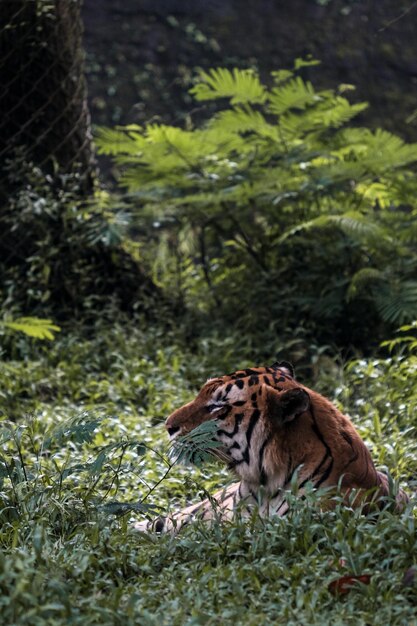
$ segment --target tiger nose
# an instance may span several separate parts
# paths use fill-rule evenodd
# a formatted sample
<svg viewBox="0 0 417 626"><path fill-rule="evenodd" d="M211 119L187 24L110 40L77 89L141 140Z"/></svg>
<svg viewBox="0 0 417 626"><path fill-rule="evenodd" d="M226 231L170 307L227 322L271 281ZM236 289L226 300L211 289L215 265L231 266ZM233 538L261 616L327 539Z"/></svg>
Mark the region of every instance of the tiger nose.
<svg viewBox="0 0 417 626"><path fill-rule="evenodd" d="M167 430L170 437L173 437L180 429L180 427L176 426L172 427L167 427Z"/></svg>

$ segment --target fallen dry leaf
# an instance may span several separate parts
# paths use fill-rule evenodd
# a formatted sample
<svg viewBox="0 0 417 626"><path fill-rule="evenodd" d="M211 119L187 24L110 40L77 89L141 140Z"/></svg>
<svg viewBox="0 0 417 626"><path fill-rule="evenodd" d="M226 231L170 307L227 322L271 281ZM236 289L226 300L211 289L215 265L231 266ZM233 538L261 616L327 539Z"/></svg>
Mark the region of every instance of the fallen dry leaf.
<svg viewBox="0 0 417 626"><path fill-rule="evenodd" d="M330 592L336 595L343 595L349 593L351 589L355 587L355 583L359 582L363 584L369 584L372 577L368 574L363 575L349 575L343 576L331 582L328 587Z"/></svg>

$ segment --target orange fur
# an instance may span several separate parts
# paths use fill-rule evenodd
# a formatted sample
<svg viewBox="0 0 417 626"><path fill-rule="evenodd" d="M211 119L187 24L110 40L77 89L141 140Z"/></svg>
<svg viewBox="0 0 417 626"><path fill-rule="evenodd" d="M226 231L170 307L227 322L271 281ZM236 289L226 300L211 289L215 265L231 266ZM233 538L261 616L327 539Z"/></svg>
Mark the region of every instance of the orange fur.
<svg viewBox="0 0 417 626"><path fill-rule="evenodd" d="M216 437L222 444L222 448L214 452L226 462L240 480L211 498L152 524L138 524L139 530L151 527L159 531L176 531L197 516L203 519L231 518L239 502L248 510L256 506L261 515L275 514L281 516L289 510L284 494L296 480L300 496L306 484L311 482L314 487L340 488L352 505L351 490L357 490L357 496L353 500L353 506L362 506L366 503L380 501L389 494L388 478L376 470L370 454L351 421L324 397L295 381L291 367L285 363L267 367L252 368L210 380L204 385L194 400L173 412L166 421L166 428L172 437L185 435L207 420L215 419L218 427ZM401 489L396 495L397 509L401 508L409 500Z"/></svg>

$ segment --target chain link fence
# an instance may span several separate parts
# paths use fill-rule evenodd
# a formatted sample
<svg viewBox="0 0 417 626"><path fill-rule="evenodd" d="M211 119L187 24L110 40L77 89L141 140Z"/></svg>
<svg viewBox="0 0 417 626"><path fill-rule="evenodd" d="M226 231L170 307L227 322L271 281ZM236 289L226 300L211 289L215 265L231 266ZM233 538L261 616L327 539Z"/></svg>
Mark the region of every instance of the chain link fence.
<svg viewBox="0 0 417 626"><path fill-rule="evenodd" d="M82 187L86 192L92 187L95 173L85 81L83 72L84 64L80 10L82 0L1 0L0 5L0 176L4 179L6 163L19 154L49 173L79 172Z"/></svg>

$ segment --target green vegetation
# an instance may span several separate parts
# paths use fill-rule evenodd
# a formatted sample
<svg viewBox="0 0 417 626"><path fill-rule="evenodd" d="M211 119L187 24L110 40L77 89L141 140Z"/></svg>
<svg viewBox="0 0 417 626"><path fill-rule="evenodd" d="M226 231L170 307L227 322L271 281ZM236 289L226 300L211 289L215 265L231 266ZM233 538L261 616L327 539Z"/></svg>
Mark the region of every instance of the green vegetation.
<svg viewBox="0 0 417 626"><path fill-rule="evenodd" d="M18 154L8 162L0 191L0 295L3 310L15 317L22 317L28 314L61 320L92 316L110 299L120 307L127 309L145 307L145 297L150 308L156 290L151 281L144 275L131 247L123 239L125 228L123 214L114 207L108 211L95 201L83 199L80 177L76 174L58 174L53 178Z"/></svg>
<svg viewBox="0 0 417 626"><path fill-rule="evenodd" d="M400 138L385 131L347 126L367 105L350 103L342 94L351 87L343 84L338 90L319 91L296 74L301 68L316 62L297 59L294 71L284 70L272 73L273 87L266 88L253 71L217 69L203 74L191 92L197 101L216 101L220 107L202 127L184 128L154 124L102 130L98 139L101 152L112 155L122 170L120 182L127 187L131 195L133 225L148 234L141 253L153 272L154 280L195 309L203 310L224 326L234 326L237 317L242 330L267 342L287 329L323 344L355 345L363 349L386 337L396 324L414 319L417 314L417 295L415 239L416 183L413 167L417 160L417 145L404 143Z"/></svg>
<svg viewBox="0 0 417 626"><path fill-rule="evenodd" d="M12 335L22 358L1 363L1 405L4 419L1 430L1 510L0 613L5 623L22 624L241 624L270 623L295 624L410 624L415 614L415 580L408 570L416 563L416 525L411 509L400 516L387 512L372 520L340 506L333 512L321 512L312 493L306 503L296 503L287 520L250 520L209 528L197 524L176 538L139 535L130 529L128 521L197 500L232 478L214 462L198 468L170 464L163 417L191 397L207 376L257 362L258 354L249 355L236 336L228 338L236 347L235 353L219 339L202 338L191 347L181 329L170 331L121 318L112 324L100 322L79 334L62 332L52 344L33 343L33 339ZM315 386L326 392L352 415L380 467L387 466L412 492L416 486L417 457L416 418L417 392L413 384L417 363L414 346L400 358L351 362L344 370L333 367L331 375L324 369ZM336 600L328 588L329 583L345 574L370 575L370 586L361 585Z"/></svg>
<svg viewBox="0 0 417 626"><path fill-rule="evenodd" d="M0 333L8 329L18 332L21 332L28 336L43 340L45 339L52 340L54 339L54 333L59 332L60 328L47 319L42 319L31 317L22 317L24 318L12 319L6 319L0 322Z"/></svg>
<svg viewBox="0 0 417 626"><path fill-rule="evenodd" d="M323 512L313 491L304 502L295 501L285 520L253 518L212 526L196 523L174 538L133 532L131 523L196 502L233 478L213 460L194 467L173 463L163 425L166 415L190 399L209 376L275 360L277 354L295 363L299 379L327 395L352 418L379 465L412 494L417 490L417 324L411 320L417 317L415 167L417 148L390 134L351 125L365 105L349 103L340 90L317 91L296 73L307 62L298 60L293 71L275 72L273 88L265 87L254 72L212 70L192 89L195 98L213 105L213 115L200 128L180 128L157 125L101 131L100 148L113 155L128 193L98 195L90 202L81 201L74 176L53 179L20 160L8 166L12 190L0 216L2 236L0 350L0 611L1 623L17 625L209 625L302 624L403 625L416 623L417 547L414 502L399 516L387 510L371 518L343 506ZM363 576L347 594L334 595L331 584L344 576ZM407 321L399 336L393 329Z"/></svg>

